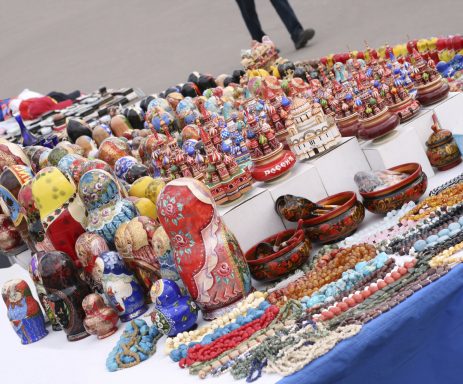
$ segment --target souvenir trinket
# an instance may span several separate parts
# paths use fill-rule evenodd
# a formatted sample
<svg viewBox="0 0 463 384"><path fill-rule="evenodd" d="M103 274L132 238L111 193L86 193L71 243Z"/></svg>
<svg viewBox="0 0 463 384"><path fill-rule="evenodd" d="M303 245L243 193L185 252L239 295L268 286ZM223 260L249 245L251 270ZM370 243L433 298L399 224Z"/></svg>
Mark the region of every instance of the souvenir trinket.
<svg viewBox="0 0 463 384"><path fill-rule="evenodd" d="M111 137L107 137L101 144L99 148L98 157L99 159L104 161L108 164L113 168L117 160L122 157L130 155L130 149L127 142L121 138Z"/></svg>
<svg viewBox="0 0 463 384"><path fill-rule="evenodd" d="M103 290L109 302L117 312L122 322L127 322L141 315L146 312L148 308L145 304L143 291L136 278L132 272L128 270L118 252L109 251L102 254L95 262L103 273L102 278Z"/></svg>
<svg viewBox="0 0 463 384"><path fill-rule="evenodd" d="M388 169L390 171L402 174L406 177L397 178L391 185L382 185L377 189L366 192L360 190L360 194L363 199L363 204L365 208L374 213L385 214L393 210L397 210L405 204L411 201L417 202L421 196L425 193L428 183L426 174L422 170L421 165L414 163L408 163Z"/></svg>
<svg viewBox="0 0 463 384"><path fill-rule="evenodd" d="M11 165L13 166L6 167L0 175L0 204L4 213L7 213L20 234L22 239L29 249L34 252L36 251L35 244L28 230L28 223L23 210L18 201L18 195L21 187L32 179L33 175L31 169L28 167L20 165Z"/></svg>
<svg viewBox="0 0 463 384"><path fill-rule="evenodd" d="M299 268L309 260L311 245L309 240L305 238L304 230L300 229L294 230L290 229L279 233L267 238L246 252L245 256L253 278L260 281L268 281L283 277ZM269 249L265 252L260 252L260 246L263 244L268 245Z"/></svg>
<svg viewBox="0 0 463 384"><path fill-rule="evenodd" d="M198 314L198 310L196 305L189 296L182 295L178 286L175 282L171 280L162 279L155 282L151 289L151 299L155 305L150 317L153 323L161 333L165 334L171 337L179 333L191 330L195 327Z"/></svg>
<svg viewBox="0 0 463 384"><path fill-rule="evenodd" d="M53 245L56 250L61 251L69 255L78 268L80 266L80 262L75 251L75 242L80 235L85 232L83 225L85 218L85 208L80 198L76 193L76 186L71 182L55 167L46 167L39 172L35 177L32 183L32 193L34 201L39 210L42 223L46 235Z"/></svg>
<svg viewBox="0 0 463 384"><path fill-rule="evenodd" d="M323 199L316 204L321 205L337 205L338 207L316 217L303 220L303 226L310 240L324 244L333 243L351 235L357 228L363 220L365 215L365 209L361 202L358 201L355 192L342 192Z"/></svg>
<svg viewBox="0 0 463 384"><path fill-rule="evenodd" d="M114 334L117 330L117 325L119 318L115 310L105 305L102 297L99 294L93 293L85 297L82 302L82 306L85 312L86 316L83 323L86 330L89 334L97 335L98 339L102 339Z"/></svg>
<svg viewBox="0 0 463 384"><path fill-rule="evenodd" d="M87 172L80 178L78 192L88 212L86 231L95 233L103 237L110 247L114 247L114 239L117 229L121 224L130 220L138 215L135 207L132 202L122 198L117 182L112 175L103 170L96 169Z"/></svg>
<svg viewBox="0 0 463 384"><path fill-rule="evenodd" d="M261 122L255 114L256 102L254 98L249 98L245 103L245 107L247 112L246 117L248 128L247 136L248 142L248 147L253 164L251 168L251 174L254 179L258 181L269 181L277 178L288 172L296 163L295 155L290 151L284 150L283 144L278 141L274 132L264 118Z"/></svg>
<svg viewBox="0 0 463 384"><path fill-rule="evenodd" d="M103 292L102 283L102 270L99 269L96 260L102 253L109 251L109 247L103 237L95 233L85 232L78 237L75 246L77 256L83 268L84 275L84 279L94 292Z"/></svg>
<svg viewBox="0 0 463 384"><path fill-rule="evenodd" d="M45 252L43 256L38 259L38 272L42 279L48 298L50 305L57 320L64 330L69 341L76 341L89 336L83 325L85 314L82 308L82 299L90 293L90 287L79 277L78 272L73 262L69 256L63 252L55 251L50 252Z"/></svg>
<svg viewBox="0 0 463 384"><path fill-rule="evenodd" d="M35 286L38 297L46 316L51 324L54 331L58 331L63 330L61 326L58 322L51 307L45 288L44 288L42 279L39 273L39 261L45 253L41 251L33 254L30 262L28 271L31 278Z"/></svg>
<svg viewBox="0 0 463 384"><path fill-rule="evenodd" d="M29 344L37 341L49 334L45 327L45 321L38 302L34 298L27 283L24 280L16 279L7 281L2 288L2 297L7 308L7 315L13 328L21 340L21 344Z"/></svg>
<svg viewBox="0 0 463 384"><path fill-rule="evenodd" d="M209 189L203 184L193 178L181 178L171 182L165 186L158 198L157 206L160 221L170 239L173 252L174 261L180 276L191 297L199 306L203 312L204 318L211 319L232 309L233 305L245 297L252 289L249 270L240 247L236 239L221 220Z"/></svg>
<svg viewBox="0 0 463 384"><path fill-rule="evenodd" d="M66 127L67 135L72 143L76 143L79 137L85 136L90 137L92 136L92 131L87 123L80 119L73 118L69 118L66 123Z"/></svg>
<svg viewBox="0 0 463 384"><path fill-rule="evenodd" d="M133 183L130 188L128 192L130 196L142 198L147 198L154 204L156 204L158 196L165 184L163 180L159 178L153 178L149 176L145 176L140 178ZM157 208L152 214L155 220L157 217Z"/></svg>
<svg viewBox="0 0 463 384"><path fill-rule="evenodd" d="M174 263L173 254L169 238L162 226L159 226L155 231L151 241L155 253L156 259L159 261L160 267L161 278L174 281L180 288L183 293L185 288Z"/></svg>
<svg viewBox="0 0 463 384"><path fill-rule="evenodd" d="M433 114L433 121L432 130L434 131L426 142L428 148L426 153L432 166L437 168L438 170L443 171L450 169L461 163L462 160L460 151L455 141L451 132L447 130L444 130L439 127L439 123L435 114Z"/></svg>
<svg viewBox="0 0 463 384"><path fill-rule="evenodd" d="M130 269L134 271L145 292L148 293L153 283L161 277L159 260L157 260L152 244L152 239L156 229L159 225L153 220L147 217L139 216L134 218L130 221L121 225L116 233L115 239L116 249L122 257L125 263Z"/></svg>
<svg viewBox="0 0 463 384"><path fill-rule="evenodd" d="M0 214L0 250L7 253L10 252L14 253L18 249L23 245L22 239L19 232L16 229L8 215L4 214Z"/></svg>
<svg viewBox="0 0 463 384"><path fill-rule="evenodd" d="M287 141L290 147L291 151L295 153L299 160L312 158L335 147L340 141L341 136L337 127L332 117L326 117L319 103L310 103L308 100L297 97L293 99L291 110L286 122L286 126L288 133Z"/></svg>
<svg viewBox="0 0 463 384"><path fill-rule="evenodd" d="M23 165L28 167L30 166L30 162L22 149L19 145L13 143L6 139L0 138L0 172L2 172L4 168L14 165Z"/></svg>
<svg viewBox="0 0 463 384"><path fill-rule="evenodd" d="M435 63L431 60L426 61L415 49L413 55L415 72L414 75L414 84L417 90L416 99L423 105L427 106L438 102L446 98L450 89L448 82L444 80L435 68Z"/></svg>
<svg viewBox="0 0 463 384"><path fill-rule="evenodd" d="M106 366L109 372L113 372L122 369L133 367L146 360L156 352L156 343L162 336L155 326L148 327L145 321L141 319L135 319L126 325L125 329L120 339L109 355L106 361Z"/></svg>

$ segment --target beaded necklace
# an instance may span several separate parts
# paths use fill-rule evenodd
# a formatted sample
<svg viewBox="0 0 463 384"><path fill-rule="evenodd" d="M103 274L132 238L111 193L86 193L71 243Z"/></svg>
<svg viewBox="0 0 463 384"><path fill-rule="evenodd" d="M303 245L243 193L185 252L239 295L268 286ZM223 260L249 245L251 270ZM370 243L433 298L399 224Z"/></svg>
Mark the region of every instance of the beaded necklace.
<svg viewBox="0 0 463 384"><path fill-rule="evenodd" d="M241 302L230 312L214 320L208 324L193 331L185 332L179 334L173 338L167 338L165 346L165 353L168 354L174 349L179 348L181 344L188 344L192 342L200 341L204 335L211 332L220 327L228 324L234 322L237 317L246 313L249 309L258 307L262 301L264 301L267 295L265 292L255 291L247 296L246 299Z"/></svg>

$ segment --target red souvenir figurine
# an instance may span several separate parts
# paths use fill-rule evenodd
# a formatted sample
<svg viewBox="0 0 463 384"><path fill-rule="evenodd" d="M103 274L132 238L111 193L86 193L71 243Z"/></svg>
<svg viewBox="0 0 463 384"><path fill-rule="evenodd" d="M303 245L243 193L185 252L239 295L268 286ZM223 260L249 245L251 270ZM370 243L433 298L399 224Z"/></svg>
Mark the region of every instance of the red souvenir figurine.
<svg viewBox="0 0 463 384"><path fill-rule="evenodd" d="M157 203L157 208L160 221L170 239L172 247L174 262L181 278L194 301L202 308L204 319L212 319L233 308L232 304L236 303L247 295L252 290L250 273L241 249L236 239L219 217L214 200L208 188L202 183L192 178L179 178L167 184L159 196Z"/></svg>
<svg viewBox="0 0 463 384"><path fill-rule="evenodd" d="M85 297L82 303L82 306L86 314L84 321L84 326L88 333L95 335L97 335L98 339L102 339L114 334L117 330L117 325L119 318L115 310L107 306L100 295L95 293L92 293Z"/></svg>

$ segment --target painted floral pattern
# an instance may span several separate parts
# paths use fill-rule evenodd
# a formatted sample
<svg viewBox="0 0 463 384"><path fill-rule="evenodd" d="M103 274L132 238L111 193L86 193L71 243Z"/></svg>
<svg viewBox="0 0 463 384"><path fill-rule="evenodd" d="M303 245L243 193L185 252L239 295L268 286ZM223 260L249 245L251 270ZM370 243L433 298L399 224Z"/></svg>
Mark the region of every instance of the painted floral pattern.
<svg viewBox="0 0 463 384"><path fill-rule="evenodd" d="M167 222L171 222L177 226L179 221L184 218L182 211L184 207L182 203L176 202L176 198L166 195L164 199L162 200L161 205L161 213L164 217Z"/></svg>

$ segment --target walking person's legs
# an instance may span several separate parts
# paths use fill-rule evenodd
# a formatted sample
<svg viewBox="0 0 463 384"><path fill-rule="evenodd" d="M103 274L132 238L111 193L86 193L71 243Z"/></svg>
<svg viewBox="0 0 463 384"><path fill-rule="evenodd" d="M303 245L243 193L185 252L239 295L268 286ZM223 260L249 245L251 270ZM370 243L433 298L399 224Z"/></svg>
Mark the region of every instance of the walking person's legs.
<svg viewBox="0 0 463 384"><path fill-rule="evenodd" d="M297 50L305 46L308 41L314 36L315 32L313 29L308 29L304 30L292 8L288 1L289 0L270 0L273 6L290 34L293 41Z"/></svg>
<svg viewBox="0 0 463 384"><path fill-rule="evenodd" d="M241 12L242 16L247 27L251 35L252 39L261 42L262 38L266 34L262 30L261 25L256 12L255 4L254 0L236 0Z"/></svg>

